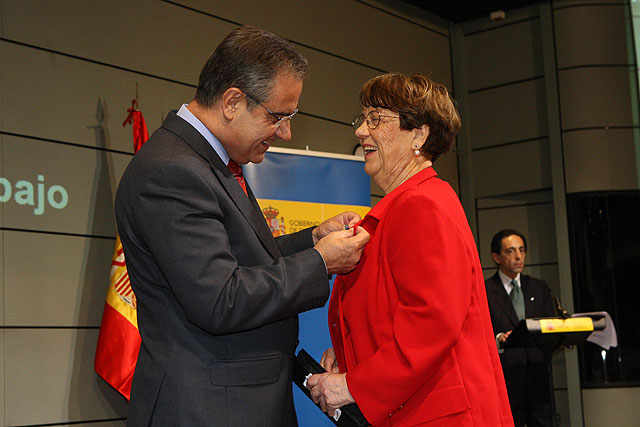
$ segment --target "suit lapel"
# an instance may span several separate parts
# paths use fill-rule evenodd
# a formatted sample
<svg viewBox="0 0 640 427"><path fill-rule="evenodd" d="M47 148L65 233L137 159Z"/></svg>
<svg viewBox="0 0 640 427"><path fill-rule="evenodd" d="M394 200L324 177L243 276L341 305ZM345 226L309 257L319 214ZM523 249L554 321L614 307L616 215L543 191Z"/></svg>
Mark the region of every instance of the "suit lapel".
<svg viewBox="0 0 640 427"><path fill-rule="evenodd" d="M536 302L535 301L535 295L533 295L529 280L527 276L520 274L520 281L522 289L525 306L525 313L535 313L536 311L534 306Z"/></svg>
<svg viewBox="0 0 640 427"><path fill-rule="evenodd" d="M209 161L213 173L220 182L229 196L249 223L264 246L274 259L279 259L281 255L253 194L247 184L248 197L244 192L234 177L208 142L197 130L184 120L179 117L172 110L165 120L162 126L171 132L179 136L198 154Z"/></svg>
<svg viewBox="0 0 640 427"><path fill-rule="evenodd" d="M212 169L233 201L252 227L262 243L275 260L282 257L272 235L262 214L258 203L248 184L247 189L248 195L244 193L234 176L230 173L228 169L214 152L218 164L212 164Z"/></svg>
<svg viewBox="0 0 640 427"><path fill-rule="evenodd" d="M497 272L491 279L492 285L493 283L492 290L494 294L494 301L496 301L499 308L514 327L518 324L519 321L511 300L504 287Z"/></svg>

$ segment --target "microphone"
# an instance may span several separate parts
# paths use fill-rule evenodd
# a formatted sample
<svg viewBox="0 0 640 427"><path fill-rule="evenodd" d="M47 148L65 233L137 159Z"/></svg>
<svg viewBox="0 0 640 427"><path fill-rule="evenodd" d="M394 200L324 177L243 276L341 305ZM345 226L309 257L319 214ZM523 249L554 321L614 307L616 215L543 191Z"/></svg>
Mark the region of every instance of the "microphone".
<svg viewBox="0 0 640 427"><path fill-rule="evenodd" d="M563 319L566 319L570 317L568 313L562 306L559 299L556 294L551 287L549 287L556 304L556 309Z"/></svg>

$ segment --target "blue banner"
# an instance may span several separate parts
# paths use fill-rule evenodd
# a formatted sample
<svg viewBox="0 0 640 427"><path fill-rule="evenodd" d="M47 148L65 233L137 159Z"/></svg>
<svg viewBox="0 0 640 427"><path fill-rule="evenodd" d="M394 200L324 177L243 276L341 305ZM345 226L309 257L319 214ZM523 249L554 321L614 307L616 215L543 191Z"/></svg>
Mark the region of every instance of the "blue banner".
<svg viewBox="0 0 640 427"><path fill-rule="evenodd" d="M286 149L272 148L266 154L264 161L258 165L250 164L243 167L243 172L256 196L274 236L294 232L317 224L341 212L348 210L354 211L364 216L370 207L370 178L364 172L364 161L360 157ZM327 316L328 303L322 308L300 314L300 344L298 348L303 348L319 361L324 351L331 346ZM333 425L321 411L294 385L294 401L300 427L332 426Z"/></svg>

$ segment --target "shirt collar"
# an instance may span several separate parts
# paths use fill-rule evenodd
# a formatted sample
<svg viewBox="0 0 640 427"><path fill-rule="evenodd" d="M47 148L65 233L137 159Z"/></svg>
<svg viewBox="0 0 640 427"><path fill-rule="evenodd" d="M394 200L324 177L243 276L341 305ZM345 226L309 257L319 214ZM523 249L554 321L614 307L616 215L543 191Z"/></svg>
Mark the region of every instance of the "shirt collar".
<svg viewBox="0 0 640 427"><path fill-rule="evenodd" d="M513 279L512 279L506 275L499 269L498 268L498 273L502 283L507 293L511 292L513 286L511 282L515 280L519 287L521 288L520 273Z"/></svg>
<svg viewBox="0 0 640 427"><path fill-rule="evenodd" d="M177 113L177 115L186 121L191 125L203 136L218 155L225 165L228 165L229 157L221 143L219 141L207 127L187 108L187 104L183 104Z"/></svg>

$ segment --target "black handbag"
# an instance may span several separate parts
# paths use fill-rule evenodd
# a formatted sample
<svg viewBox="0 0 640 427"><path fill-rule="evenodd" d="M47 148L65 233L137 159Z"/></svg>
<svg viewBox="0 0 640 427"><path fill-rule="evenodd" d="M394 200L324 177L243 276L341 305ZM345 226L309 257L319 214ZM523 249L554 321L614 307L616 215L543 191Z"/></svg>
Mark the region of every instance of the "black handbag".
<svg viewBox="0 0 640 427"><path fill-rule="evenodd" d="M306 380L310 374L317 374L326 372L326 370L312 357L303 349L301 349L294 361L293 376L293 381L311 400L310 392L305 385ZM333 417L325 413L325 414L336 426L343 427L366 427L370 425L356 404L357 403L351 403L340 408L341 414L337 420ZM315 405L320 408L318 404Z"/></svg>

